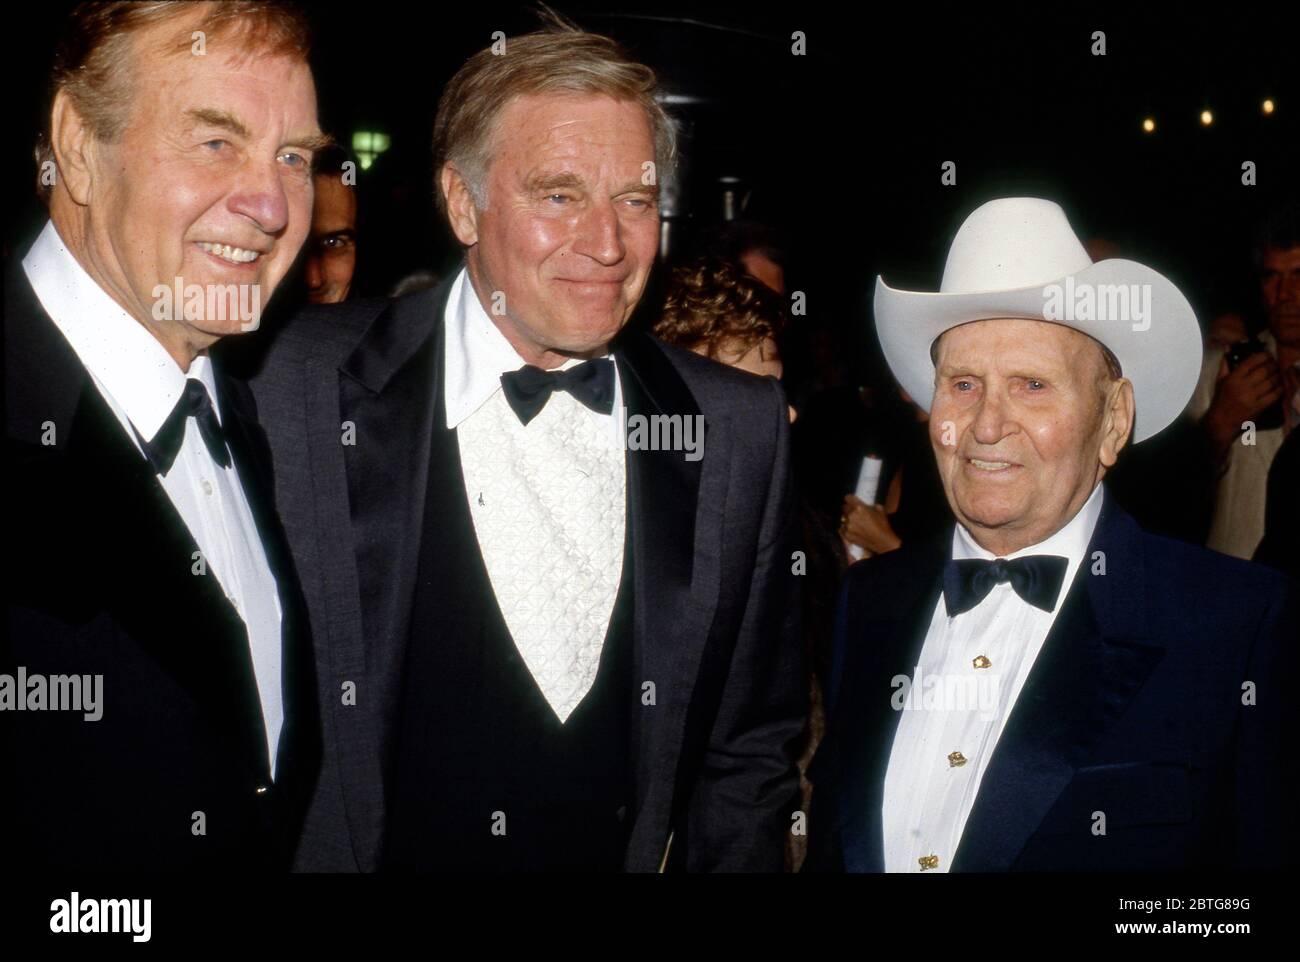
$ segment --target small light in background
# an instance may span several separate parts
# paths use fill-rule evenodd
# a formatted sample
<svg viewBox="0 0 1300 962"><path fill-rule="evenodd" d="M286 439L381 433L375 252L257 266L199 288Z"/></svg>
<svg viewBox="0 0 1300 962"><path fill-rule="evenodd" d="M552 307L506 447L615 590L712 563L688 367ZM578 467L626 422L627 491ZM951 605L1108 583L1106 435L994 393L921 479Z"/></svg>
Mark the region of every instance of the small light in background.
<svg viewBox="0 0 1300 962"><path fill-rule="evenodd" d="M1142 121L1142 128L1145 133L1153 133L1156 128L1155 120L1149 116Z"/></svg>
<svg viewBox="0 0 1300 962"><path fill-rule="evenodd" d="M362 131L355 131L352 138L352 148L358 159L360 166L363 170L369 169L378 155L387 150L390 145L390 139L388 135L382 132Z"/></svg>
<svg viewBox="0 0 1300 962"><path fill-rule="evenodd" d="M1266 115L1271 115L1275 109L1275 102L1270 98L1264 100L1262 103L1262 112Z"/></svg>
<svg viewBox="0 0 1300 962"><path fill-rule="evenodd" d="M1212 125L1214 118L1210 110L1206 109L1200 113L1200 121L1203 126L1208 126Z"/></svg>

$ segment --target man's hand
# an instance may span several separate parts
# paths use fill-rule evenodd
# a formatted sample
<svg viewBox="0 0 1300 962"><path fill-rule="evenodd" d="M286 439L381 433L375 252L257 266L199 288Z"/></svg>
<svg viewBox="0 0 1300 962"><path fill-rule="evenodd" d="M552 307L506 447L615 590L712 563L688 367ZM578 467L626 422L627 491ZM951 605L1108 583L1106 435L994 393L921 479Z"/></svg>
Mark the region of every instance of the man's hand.
<svg viewBox="0 0 1300 962"><path fill-rule="evenodd" d="M866 550L869 556L894 550L901 546L901 541L895 533L883 508L877 505L870 505L849 493L843 501L842 511L845 521L840 533L847 543L856 545Z"/></svg>
<svg viewBox="0 0 1300 962"><path fill-rule="evenodd" d="M1251 420L1281 397L1283 388L1281 373L1275 360L1267 352L1260 352L1249 357L1234 370L1228 371L1226 359L1221 362L1214 398L1203 420L1204 425L1216 455L1222 456L1241 430L1242 421Z"/></svg>

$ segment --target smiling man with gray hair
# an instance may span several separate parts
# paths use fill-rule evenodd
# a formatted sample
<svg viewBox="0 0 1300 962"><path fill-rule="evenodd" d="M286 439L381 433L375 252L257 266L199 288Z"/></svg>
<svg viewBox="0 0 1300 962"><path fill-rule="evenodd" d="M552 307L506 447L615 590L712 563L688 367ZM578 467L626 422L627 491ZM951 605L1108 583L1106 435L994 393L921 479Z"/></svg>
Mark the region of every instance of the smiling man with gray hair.
<svg viewBox="0 0 1300 962"><path fill-rule="evenodd" d="M248 389L228 376L209 351L219 340L249 331L296 256L310 225L312 152L322 144L304 17L285 3L98 2L77 5L57 46L46 131L36 158L50 218L5 284L5 538L16 563L5 578L5 634L0 646L0 828L6 837L6 863L35 869L253 872L288 868L319 757L314 677L296 581L271 500L268 454ZM68 678L95 681L96 711L27 711L36 689ZM4 679L19 679L18 701L6 698Z"/></svg>
<svg viewBox="0 0 1300 962"><path fill-rule="evenodd" d="M805 720L793 550L789 428L778 382L736 371L624 327L644 290L659 242L659 185L673 159L673 126L655 98L655 76L607 38L559 25L499 42L471 57L443 90L434 129L438 203L465 252L465 264L437 288L392 300L307 309L280 333L254 386L268 419L286 528L305 582L320 662L327 759L299 865L324 870L780 870L797 784L794 749ZM680 446L635 443L639 426L681 423Z"/></svg>
<svg viewBox="0 0 1300 962"><path fill-rule="evenodd" d="M901 386L930 413L930 436L948 501L958 523L940 535L850 567L841 596L825 736L809 774L814 786L807 870L864 872L1133 871L1291 866L1298 855L1290 761L1297 615L1295 585L1271 570L1143 532L1101 484L1130 438L1150 438L1180 415L1200 371L1201 339L1189 302L1168 279L1142 264L1116 259L1092 263L1057 204L1031 197L991 200L968 217L952 242L939 293L897 291L878 280L874 316L884 354Z"/></svg>

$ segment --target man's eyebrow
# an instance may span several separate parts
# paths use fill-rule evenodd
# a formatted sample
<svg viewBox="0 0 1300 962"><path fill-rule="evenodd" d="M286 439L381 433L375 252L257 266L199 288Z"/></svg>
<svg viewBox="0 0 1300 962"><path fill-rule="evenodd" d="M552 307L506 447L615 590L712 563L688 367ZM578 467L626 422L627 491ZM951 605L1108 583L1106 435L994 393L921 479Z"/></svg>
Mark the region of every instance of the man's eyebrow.
<svg viewBox="0 0 1300 962"><path fill-rule="evenodd" d="M569 171L551 174L541 173L530 175L525 182L525 190L530 194L547 190L566 189L580 190L585 188L585 182L577 175ZM659 184L647 185L638 180L629 182L616 189L613 196L619 196L629 193L649 194L656 197L659 195Z"/></svg>
<svg viewBox="0 0 1300 962"><path fill-rule="evenodd" d="M1018 367L1005 373L1005 378L1014 378L1048 380L1057 380L1062 372L1044 366L1040 368L1026 368ZM975 373L968 367L959 365L943 364L936 368L937 375L944 377L959 376L982 379L984 375Z"/></svg>
<svg viewBox="0 0 1300 962"><path fill-rule="evenodd" d="M619 196L630 193L639 193L652 195L657 198L660 192L660 188L658 182L651 184L645 184L639 180L627 183L615 191L615 196Z"/></svg>
<svg viewBox="0 0 1300 962"><path fill-rule="evenodd" d="M297 147L315 153L322 151L335 143L335 138L328 134L317 132L295 136L283 145L287 147Z"/></svg>
<svg viewBox="0 0 1300 962"><path fill-rule="evenodd" d="M227 130L246 140L251 138L251 132L241 120L229 112L211 108L192 108L185 113L194 123ZM318 131L291 137L283 146L294 147L313 152L321 151L334 143L334 138Z"/></svg>
<svg viewBox="0 0 1300 962"><path fill-rule="evenodd" d="M529 175L525 182L525 189L529 193L562 188L573 189L581 189L584 185L581 178L570 172L552 173L536 173Z"/></svg>
<svg viewBox="0 0 1300 962"><path fill-rule="evenodd" d="M186 115L195 123L227 130L245 139L249 139L252 135L245 124L229 112L210 108L193 108L186 111Z"/></svg>

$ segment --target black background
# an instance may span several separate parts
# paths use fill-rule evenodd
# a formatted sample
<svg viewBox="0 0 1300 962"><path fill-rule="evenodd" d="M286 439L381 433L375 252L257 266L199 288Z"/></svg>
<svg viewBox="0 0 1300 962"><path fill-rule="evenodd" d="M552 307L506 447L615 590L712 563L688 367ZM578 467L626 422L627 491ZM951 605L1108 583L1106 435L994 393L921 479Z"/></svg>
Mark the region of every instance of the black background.
<svg viewBox="0 0 1300 962"><path fill-rule="evenodd" d="M1300 108L1295 81L1297 36L1292 19L1280 12L1226 5L1214 9L994 8L970 4L951 10L920 4L844 8L833 4L558 3L555 8L585 27L612 35L659 72L667 90L694 101L676 109L690 135L682 239L721 219L721 176L737 177L749 198L744 214L782 228L794 260L788 286L807 292L809 321L842 331L854 358L874 348L867 302L876 273L898 286L935 290L949 240L966 214L990 197L1011 194L1046 196L1063 204L1081 238L1110 240L1116 255L1139 259L1166 274L1188 294L1202 320L1235 309L1260 322L1248 249L1260 213L1296 191ZM361 177L364 201L359 279L363 293L380 293L393 278L418 266L445 268L454 250L433 209L429 136L440 85L498 29L510 35L537 27L532 7L520 4L404 4L372 2L305 4L317 29L314 59L323 125L346 142L357 128L388 132L393 146ZM8 32L6 58L11 122L3 146L6 157L4 253L22 255L45 216L33 192L32 140L46 118L45 82L53 39L70 3L56 2L22 10L22 25ZM791 33L805 32L807 56L791 55ZM1258 186L1243 186L1241 164L1255 162ZM943 162L956 163L957 185L939 182ZM1106 32L1106 56L1090 52L1097 29ZM1156 118L1156 134L1141 132L1144 116ZM1216 122L1205 129L1198 116L1208 106ZM1260 110L1266 96L1278 105L1271 117Z"/></svg>

